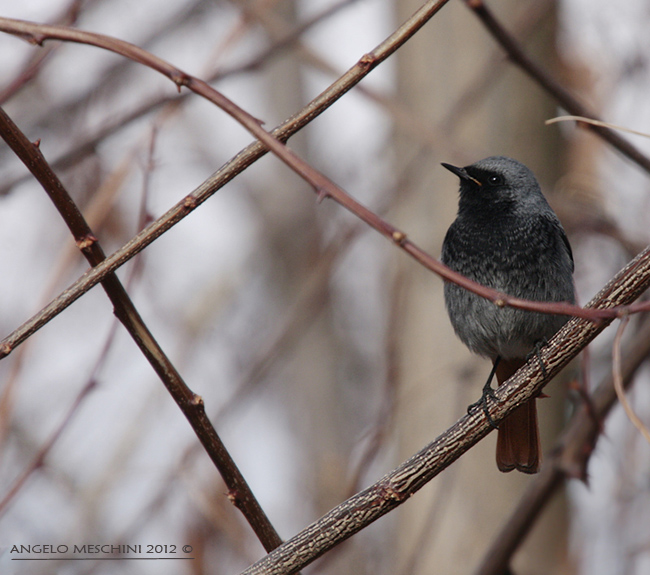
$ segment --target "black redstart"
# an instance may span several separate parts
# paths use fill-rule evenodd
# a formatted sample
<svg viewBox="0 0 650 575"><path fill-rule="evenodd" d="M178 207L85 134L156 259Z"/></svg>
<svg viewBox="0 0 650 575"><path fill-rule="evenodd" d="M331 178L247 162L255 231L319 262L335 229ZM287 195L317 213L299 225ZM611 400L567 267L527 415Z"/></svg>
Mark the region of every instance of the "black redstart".
<svg viewBox="0 0 650 575"><path fill-rule="evenodd" d="M448 230L442 247L442 260L448 267L481 284L509 295L530 300L575 303L572 250L558 218L547 202L533 173L524 164L506 157L498 156L484 159L462 169L448 164L441 164L460 178L460 196L457 217ZM492 359L498 384L503 383L523 365L530 354L554 334L569 318L565 316L541 314L507 307L502 308L454 284L446 282L444 288L445 303L455 333L471 351ZM516 410L499 424L496 459L499 470L506 472L515 469L527 473L537 473L541 459L536 407L534 399ZM489 379L483 391L482 403L486 401L490 392Z"/></svg>

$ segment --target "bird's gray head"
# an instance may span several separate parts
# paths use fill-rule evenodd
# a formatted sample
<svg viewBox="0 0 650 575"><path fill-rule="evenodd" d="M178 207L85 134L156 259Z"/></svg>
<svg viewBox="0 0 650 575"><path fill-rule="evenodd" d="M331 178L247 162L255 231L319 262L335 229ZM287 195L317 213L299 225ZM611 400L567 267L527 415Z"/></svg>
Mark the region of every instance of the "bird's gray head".
<svg viewBox="0 0 650 575"><path fill-rule="evenodd" d="M492 206L501 210L509 206L514 208L535 206L544 209L548 207L534 174L523 164L513 159L503 156L495 156L486 158L464 168L460 168L447 164L441 164L460 178L460 192L459 211L470 206L477 206L488 210Z"/></svg>

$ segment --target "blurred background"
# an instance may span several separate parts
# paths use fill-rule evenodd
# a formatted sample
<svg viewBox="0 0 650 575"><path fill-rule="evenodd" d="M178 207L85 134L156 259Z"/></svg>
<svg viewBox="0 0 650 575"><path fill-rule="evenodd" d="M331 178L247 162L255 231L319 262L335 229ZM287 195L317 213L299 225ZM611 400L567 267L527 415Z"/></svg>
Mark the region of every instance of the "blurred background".
<svg viewBox="0 0 650 575"><path fill-rule="evenodd" d="M118 271L143 318L194 392L203 397L209 416L281 537L287 538L399 464L455 422L478 397L490 365L469 353L453 334L442 303L442 281L331 201L317 202L313 189L270 154L257 162ZM234 574L264 555L263 549L227 496L225 486L176 405L124 329L117 324L103 290L94 288L0 363L0 564L3 573ZM546 93L514 66L464 2L452 1L400 50L288 143L293 150L436 257L457 205L457 181L439 162L466 165L489 155L511 155L533 168L573 242L579 302L586 303L650 238L650 187L647 174L589 133L567 123L545 126L544 121L564 113ZM93 47L49 42L40 48L4 34L0 36L0 104L41 150L80 206L107 253L111 253L192 191L251 141L251 136L223 112L150 70ZM127 40L206 80L271 128L296 112L384 39L421 5L419 0L65 0L0 1L0 16L71 25ZM305 574L472 574L531 478L496 471L493 433L406 503L305 569ZM637 574L650 573L650 448L618 407L611 414L589 465L589 485L573 480L551 501L512 564L516 574ZM647 1L491 0L489 6L530 55L607 121L650 133L650 6ZM46 194L3 142L0 154L0 338L8 335L81 275L88 267ZM11 561L13 544L192 545L194 561ZM539 404L544 448L550 450L572 406L562 375L546 389L552 398ZM612 327L590 347L587 382L593 387L611 371ZM645 367L628 397L640 418L650 423L650 389ZM647 138L625 136L649 153ZM41 455L45 458L17 485L16 481Z"/></svg>

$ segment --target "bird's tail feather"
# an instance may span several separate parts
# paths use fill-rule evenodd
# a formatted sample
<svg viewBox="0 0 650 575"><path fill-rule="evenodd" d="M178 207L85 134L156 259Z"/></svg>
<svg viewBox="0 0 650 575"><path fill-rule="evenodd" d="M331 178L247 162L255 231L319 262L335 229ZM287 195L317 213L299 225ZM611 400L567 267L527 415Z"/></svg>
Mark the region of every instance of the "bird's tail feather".
<svg viewBox="0 0 650 575"><path fill-rule="evenodd" d="M507 472L516 469L522 472L532 474L538 472L541 462L541 451L537 416L536 399L533 399L518 408L500 423L498 430L496 457L497 465L500 471ZM508 379L526 362L522 359L507 360L501 359L496 368L496 375L499 386Z"/></svg>

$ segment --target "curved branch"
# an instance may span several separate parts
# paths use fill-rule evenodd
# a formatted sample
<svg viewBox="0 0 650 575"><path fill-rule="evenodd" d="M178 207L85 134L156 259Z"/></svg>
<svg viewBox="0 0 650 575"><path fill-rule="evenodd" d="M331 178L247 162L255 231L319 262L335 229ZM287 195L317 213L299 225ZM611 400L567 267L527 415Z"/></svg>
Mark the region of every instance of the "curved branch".
<svg viewBox="0 0 650 575"><path fill-rule="evenodd" d="M125 327L153 368L185 416L224 480L233 503L238 507L267 551L276 548L282 541L216 431L205 412L203 400L190 389L147 327L117 275L110 273L103 278L102 285L114 308L115 315ZM0 135L29 169L41 184L73 234L76 244L91 265L97 265L105 260L105 254L80 211L61 182L52 170L38 148L30 142L0 106Z"/></svg>
<svg viewBox="0 0 650 575"><path fill-rule="evenodd" d="M105 277L129 260L190 213L246 168L267 153L267 149L258 141L243 150L205 182L137 235L122 248L83 276L48 305L17 329L0 343L0 359L8 355L17 346L70 305ZM399 28L371 52L371 58L364 57L354 66L300 111L272 131L272 136L284 142L319 115L364 78L373 68L391 55L411 37L450 0L429 0ZM69 41L78 41L85 37L63 27L41 26L37 24L0 17L0 30L30 39L36 43L45 41L47 31L56 37L69 35ZM146 59L146 52L125 42L121 52ZM105 37L90 34L93 43L99 45ZM175 68L168 66L174 78L187 77L180 73L174 73ZM163 60L153 57L152 63L164 67ZM108 49L119 40L108 38ZM260 129L253 118L254 128Z"/></svg>
<svg viewBox="0 0 650 575"><path fill-rule="evenodd" d="M585 480L587 464L593 451L594 444L602 430L602 422L616 402L615 378L613 371L594 391L590 405L583 403L581 408L575 412L544 464L539 474L533 478L515 510L495 539L477 570L475 575L497 575L504 573L512 555L527 535L539 514L551 497L563 483L567 479L576 477ZM640 330L625 352L620 376L625 389L631 385L635 373L650 354L650 319L646 318Z"/></svg>
<svg viewBox="0 0 650 575"><path fill-rule="evenodd" d="M455 424L419 452L371 486L355 495L332 510L246 570L242 575L285 575L301 569L329 550L401 504L483 438L493 429L482 411L464 416ZM520 405L536 396L547 382L552 378L606 327L606 321L598 325L584 319L573 318L557 333L541 351L540 359L534 357L511 378L494 392L498 401L490 404L489 412L492 419L498 423ZM590 303L588 307L605 309L631 303L650 286L650 246L617 274Z"/></svg>
<svg viewBox="0 0 650 575"><path fill-rule="evenodd" d="M465 0L466 4L475 14L494 38L504 49L512 62L518 66L552 96L565 109L572 115L587 117L594 120L599 121L598 117L567 90L545 70L535 62L530 59L512 36L495 17L492 12L482 0ZM600 124L583 124L644 170L650 174L650 159L637 148L614 131Z"/></svg>
<svg viewBox="0 0 650 575"><path fill-rule="evenodd" d="M361 58L357 64L301 112L297 120L289 120L271 134L262 128L259 121L205 82L188 74L137 46L111 37L57 26L48 26L0 17L0 30L24 37L38 45L48 39L57 39L88 44L110 50L148 66L167 76L180 87L185 86L221 108L247 128L260 142L245 149L223 169L121 248L87 273L52 302L0 343L0 359L6 356L18 345L104 278L139 252L197 207L218 189L262 155L266 147L314 187L319 199L330 197L397 245L417 261L446 280L457 284L491 301L499 307L508 306L536 312L569 315L595 321L644 310L646 306L633 309L588 310L568 303L535 302L512 297L481 285L451 270L409 240L406 235L357 201L324 175L313 168L283 144L286 138L312 119L311 107L319 112L330 105L372 69L384 60L409 38L449 0L427 3L381 45Z"/></svg>

